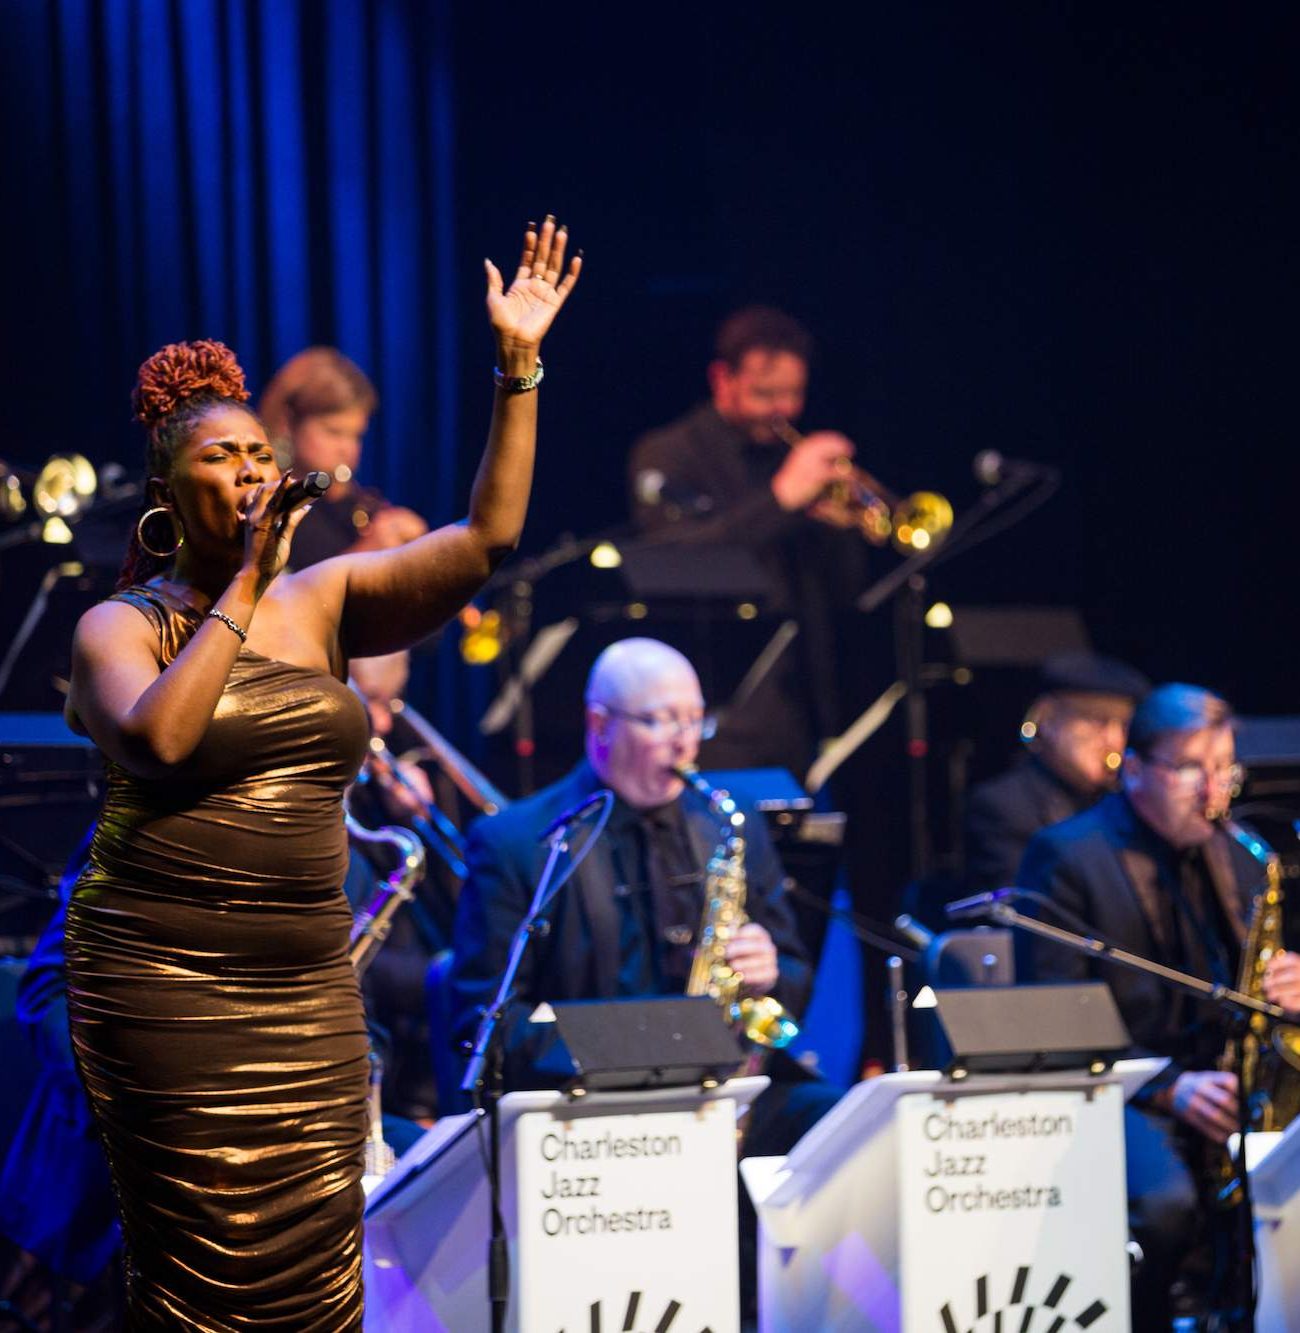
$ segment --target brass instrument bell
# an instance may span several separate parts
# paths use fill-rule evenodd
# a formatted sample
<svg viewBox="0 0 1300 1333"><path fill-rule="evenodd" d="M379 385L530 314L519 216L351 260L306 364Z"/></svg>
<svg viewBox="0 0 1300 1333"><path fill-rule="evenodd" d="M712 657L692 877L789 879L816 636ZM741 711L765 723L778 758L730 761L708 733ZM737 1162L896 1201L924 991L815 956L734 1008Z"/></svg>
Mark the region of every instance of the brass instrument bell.
<svg viewBox="0 0 1300 1333"><path fill-rule="evenodd" d="M943 495L933 491L918 491L901 498L865 469L845 458L840 460L837 469L840 475L830 483L822 500L831 510L828 520L835 525L855 530L871 545L882 546L889 542L903 554L923 550L942 541L952 527L954 514L951 504ZM804 437L782 418L774 418L771 424L776 436L790 448L796 447Z"/></svg>
<svg viewBox="0 0 1300 1333"><path fill-rule="evenodd" d="M85 457L78 454L53 455L45 464L35 479L32 489L32 504L36 510L47 517L69 518L88 507L97 489L97 475L93 466Z"/></svg>
<svg viewBox="0 0 1300 1333"><path fill-rule="evenodd" d="M39 536L46 542L69 542L71 534L66 521L74 518L91 506L100 483L95 468L84 456L75 453L50 457L40 470L33 473L0 461L0 522L16 522L25 518L35 519Z"/></svg>

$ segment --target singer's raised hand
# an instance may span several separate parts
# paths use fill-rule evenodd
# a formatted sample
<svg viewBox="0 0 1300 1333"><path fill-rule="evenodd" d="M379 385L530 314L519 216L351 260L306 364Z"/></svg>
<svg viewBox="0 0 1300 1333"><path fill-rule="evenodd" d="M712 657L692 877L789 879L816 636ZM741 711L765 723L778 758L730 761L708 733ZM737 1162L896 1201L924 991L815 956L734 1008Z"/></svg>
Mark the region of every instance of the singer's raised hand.
<svg viewBox="0 0 1300 1333"><path fill-rule="evenodd" d="M567 228L548 213L539 231L532 222L526 228L520 261L511 285L506 290L501 272L489 258L484 261L487 278L487 308L492 327L501 345L512 348L537 348L577 281L582 267L582 253L572 256L565 272L565 256L569 238Z"/></svg>

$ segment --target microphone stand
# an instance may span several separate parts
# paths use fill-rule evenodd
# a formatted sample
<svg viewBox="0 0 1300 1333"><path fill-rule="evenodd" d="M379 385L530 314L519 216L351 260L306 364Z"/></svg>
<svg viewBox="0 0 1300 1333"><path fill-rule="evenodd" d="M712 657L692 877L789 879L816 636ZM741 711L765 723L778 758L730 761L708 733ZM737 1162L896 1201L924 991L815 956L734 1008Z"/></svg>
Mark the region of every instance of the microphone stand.
<svg viewBox="0 0 1300 1333"><path fill-rule="evenodd" d="M927 584L925 573L931 566L960 554L995 532L980 530L996 511L1033 485L1043 483L1048 487L1032 508L1055 492L1058 476L1051 468L1038 473L1011 472L995 485L982 492L975 503L958 518L943 540L916 550L857 597L855 607L861 613L870 614L900 593L895 609L894 639L898 681L903 690L906 734L905 747L908 778L908 817L911 879L921 879L931 868L926 773L929 744L925 690L928 684L924 660L923 633ZM1013 521L1024 516L1019 510L1005 516Z"/></svg>
<svg viewBox="0 0 1300 1333"><path fill-rule="evenodd" d="M835 906L791 879L785 888L788 894L813 907L850 931L861 944L887 954L886 969L888 979L886 1003L890 1016L894 1058L893 1072L905 1072L910 1069L906 1024L909 997L903 979L903 961L918 962L922 955L918 950L900 944L885 933L886 928L855 912Z"/></svg>
<svg viewBox="0 0 1300 1333"><path fill-rule="evenodd" d="M1213 983L1151 961L1091 936L1075 933L1025 915L1004 902L992 902L983 910L1001 925L1019 929L1088 956L1116 964L1128 970L1154 976L1164 984L1212 1002L1226 1012L1239 1034L1243 1036L1252 1018L1258 1015L1274 1023L1286 1020L1285 1009L1219 983ZM1246 1140L1250 1127L1250 1111L1242 1082L1244 1041L1237 1041L1238 1129L1236 1150L1233 1159L1241 1189L1243 1267L1240 1282L1244 1321L1241 1333L1255 1333L1254 1249L1253 1212L1246 1158Z"/></svg>
<svg viewBox="0 0 1300 1333"><path fill-rule="evenodd" d="M916 949L900 944L897 938L891 938L886 927L856 912L835 906L792 879L785 885L785 893L814 908L831 919L843 925L863 944L887 955L897 955L911 962L918 962L922 955Z"/></svg>
<svg viewBox="0 0 1300 1333"><path fill-rule="evenodd" d="M528 911L516 929L505 969L493 1000L481 1016L460 1090L470 1095L477 1113L488 1115L490 1143L487 1161L491 1218L488 1252L488 1288L493 1333L505 1333L510 1287L509 1256L504 1216L501 1209L500 1137L499 1104L504 1092L504 1017L513 997L515 980L532 937L545 935L550 927L543 913L556 893L565 885L602 832L613 802L608 792L601 820L564 874L556 876L557 864L569 847L568 838L574 822L586 809L585 805L547 836L548 853Z"/></svg>
<svg viewBox="0 0 1300 1333"><path fill-rule="evenodd" d="M568 825L556 830L549 840L547 857L528 912L515 931L507 963L494 999L481 1018L460 1090L470 1095L479 1114L487 1113L489 1124L488 1172L491 1222L487 1264L492 1333L505 1333L510 1287L509 1259L504 1216L501 1209L501 1182L499 1104L504 1092L504 1052L502 1048L503 1022L523 957L534 935L544 935L550 927L540 914L547 903L559 858L567 849Z"/></svg>

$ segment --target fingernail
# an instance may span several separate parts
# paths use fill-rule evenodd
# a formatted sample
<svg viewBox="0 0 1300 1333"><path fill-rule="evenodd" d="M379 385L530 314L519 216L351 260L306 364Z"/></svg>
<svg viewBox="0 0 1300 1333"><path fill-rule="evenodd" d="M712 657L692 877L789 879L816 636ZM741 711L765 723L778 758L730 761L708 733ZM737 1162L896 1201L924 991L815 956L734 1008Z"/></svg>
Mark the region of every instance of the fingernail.
<svg viewBox="0 0 1300 1333"><path fill-rule="evenodd" d="M562 231L567 233L567 224L560 223L557 228L557 233Z"/></svg>
<svg viewBox="0 0 1300 1333"><path fill-rule="evenodd" d="M531 220L526 223L526 228L530 230L535 230L537 226L536 222Z"/></svg>
<svg viewBox="0 0 1300 1333"><path fill-rule="evenodd" d="M548 213L545 218L545 220L554 223L555 221L555 215L552 213Z"/></svg>

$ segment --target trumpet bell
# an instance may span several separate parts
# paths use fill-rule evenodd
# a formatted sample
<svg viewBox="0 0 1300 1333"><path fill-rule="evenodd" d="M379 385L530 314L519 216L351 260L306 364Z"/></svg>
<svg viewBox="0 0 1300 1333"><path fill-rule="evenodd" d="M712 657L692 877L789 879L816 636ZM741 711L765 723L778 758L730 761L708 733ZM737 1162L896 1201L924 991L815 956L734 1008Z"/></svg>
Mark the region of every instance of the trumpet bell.
<svg viewBox="0 0 1300 1333"><path fill-rule="evenodd" d="M79 513L89 505L97 489L97 476L94 468L85 457L77 454L51 456L38 474L32 488L32 504L39 512L47 517L67 518Z"/></svg>
<svg viewBox="0 0 1300 1333"><path fill-rule="evenodd" d="M894 546L903 553L925 550L943 540L953 525L954 513L951 503L941 494L931 491L917 491L901 501L894 510L892 517L892 538Z"/></svg>

